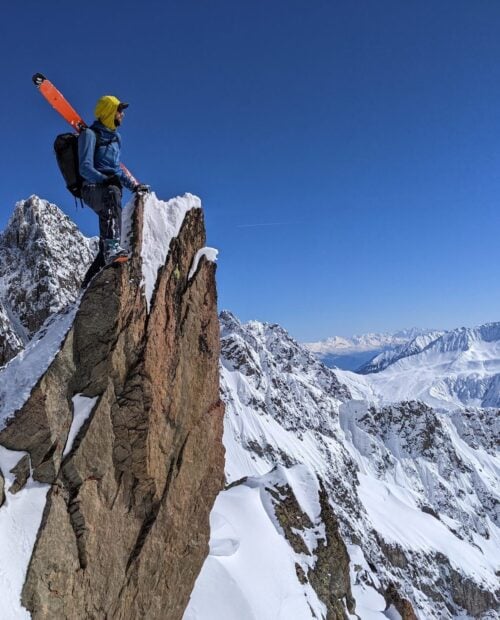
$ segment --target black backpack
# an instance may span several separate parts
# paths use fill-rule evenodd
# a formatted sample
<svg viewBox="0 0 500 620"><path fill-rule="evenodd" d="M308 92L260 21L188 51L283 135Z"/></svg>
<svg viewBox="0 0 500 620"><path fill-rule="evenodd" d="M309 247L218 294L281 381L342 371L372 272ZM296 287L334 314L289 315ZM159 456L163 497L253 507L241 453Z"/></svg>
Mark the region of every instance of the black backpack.
<svg viewBox="0 0 500 620"><path fill-rule="evenodd" d="M67 189L77 198L82 198L82 187L85 180L80 176L79 169L78 142L78 134L69 133L65 133L57 136L54 143L54 149L58 166L65 181ZM92 127L92 131L96 134L96 147L103 145L107 146L117 139L115 137L110 140L103 139L99 131Z"/></svg>
<svg viewBox="0 0 500 620"><path fill-rule="evenodd" d="M79 173L78 140L78 135L71 133L65 133L57 136L54 143L54 149L58 166L64 178L68 190L77 198L82 198L82 193L83 179Z"/></svg>

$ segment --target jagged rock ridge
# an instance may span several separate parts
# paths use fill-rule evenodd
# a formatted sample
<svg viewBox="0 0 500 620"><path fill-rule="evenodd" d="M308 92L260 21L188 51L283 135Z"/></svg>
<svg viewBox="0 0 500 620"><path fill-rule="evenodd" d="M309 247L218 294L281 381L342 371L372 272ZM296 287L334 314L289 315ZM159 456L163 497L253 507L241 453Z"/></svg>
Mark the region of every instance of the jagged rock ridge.
<svg viewBox="0 0 500 620"><path fill-rule="evenodd" d="M136 207L132 227L133 256L127 265L105 269L94 278L81 299L76 316L54 360L34 386L27 401L0 433L0 447L29 453L33 480L50 485L41 524L22 592L22 602L35 618L181 618L195 579L207 553L210 508L222 484L224 452L221 440L224 408L219 397L219 341L214 264L202 258L192 278L187 277L199 250L204 247L205 233L199 201L189 195L166 204L151 197ZM141 250L146 217L167 217L182 201L185 215L177 235L171 241L166 263L160 266L149 309L144 293ZM9 498L1 510L9 509Z"/></svg>

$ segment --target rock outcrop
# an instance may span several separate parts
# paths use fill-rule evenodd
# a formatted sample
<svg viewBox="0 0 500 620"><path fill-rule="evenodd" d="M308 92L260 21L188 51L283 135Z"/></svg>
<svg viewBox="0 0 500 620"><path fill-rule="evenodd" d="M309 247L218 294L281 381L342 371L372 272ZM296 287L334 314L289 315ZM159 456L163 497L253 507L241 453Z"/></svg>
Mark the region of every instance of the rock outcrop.
<svg viewBox="0 0 500 620"><path fill-rule="evenodd" d="M196 255L206 242L201 208L188 209L178 235L172 239L166 262L160 267L149 307L144 294L141 248L145 214L143 203L139 203L133 221L133 254L129 263L100 271L83 294L75 320L53 362L35 385L28 400L0 433L0 445L29 453L34 480L51 485L22 593L22 602L34 619L71 618L119 618L181 619L196 578L208 552L210 509L223 483L224 453L222 442L223 405L219 396L219 339L214 264L202 257L192 278L188 278Z"/></svg>

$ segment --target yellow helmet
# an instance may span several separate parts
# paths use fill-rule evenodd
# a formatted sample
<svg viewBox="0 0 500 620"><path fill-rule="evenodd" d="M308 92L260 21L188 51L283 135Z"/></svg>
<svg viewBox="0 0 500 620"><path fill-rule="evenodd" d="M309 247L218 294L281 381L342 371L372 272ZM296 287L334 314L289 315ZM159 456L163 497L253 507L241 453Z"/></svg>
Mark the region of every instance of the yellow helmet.
<svg viewBox="0 0 500 620"><path fill-rule="evenodd" d="M116 130L115 116L118 109L125 109L129 104L121 102L116 96L106 95L99 99L95 107L95 117L100 121L108 128L112 130Z"/></svg>

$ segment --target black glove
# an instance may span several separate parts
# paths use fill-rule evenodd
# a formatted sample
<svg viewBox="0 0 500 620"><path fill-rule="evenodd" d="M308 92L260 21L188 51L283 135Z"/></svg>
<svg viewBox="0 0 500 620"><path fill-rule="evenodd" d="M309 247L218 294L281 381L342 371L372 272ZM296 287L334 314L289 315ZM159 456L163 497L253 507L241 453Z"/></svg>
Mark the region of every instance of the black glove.
<svg viewBox="0 0 500 620"><path fill-rule="evenodd" d="M150 186L145 184L138 184L134 187L133 191L136 193L149 193L151 190Z"/></svg>
<svg viewBox="0 0 500 620"><path fill-rule="evenodd" d="M105 180L104 183L105 186L115 186L121 189L122 185L120 178L116 175L112 175Z"/></svg>

